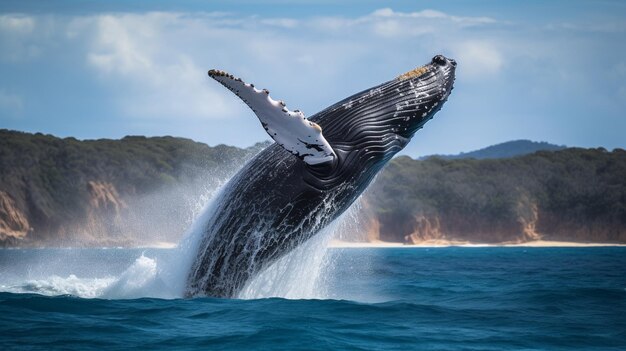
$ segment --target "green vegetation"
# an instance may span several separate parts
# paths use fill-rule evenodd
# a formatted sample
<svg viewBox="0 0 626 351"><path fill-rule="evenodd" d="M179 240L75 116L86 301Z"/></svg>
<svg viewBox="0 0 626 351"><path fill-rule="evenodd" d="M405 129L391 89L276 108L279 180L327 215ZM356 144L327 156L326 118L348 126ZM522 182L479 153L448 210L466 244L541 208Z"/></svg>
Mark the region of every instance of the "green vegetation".
<svg viewBox="0 0 626 351"><path fill-rule="evenodd" d="M419 161L404 157L395 158L382 174L369 193L369 198L381 222L381 238L389 240L403 240L425 220L436 227L448 239L488 242L517 241L538 238L561 240L612 242L626 242L626 151L619 149L609 152L604 149L587 149L571 148L554 152L543 151L515 158L478 160L472 159L446 160L435 158ZM431 229L431 233L422 232L417 234L426 238L437 234Z"/></svg>
<svg viewBox="0 0 626 351"><path fill-rule="evenodd" d="M188 139L169 137L158 137L128 136L120 140L101 139L80 141L74 138L61 139L50 135L33 134L4 130L0 130L0 191L7 193L26 216L33 229L34 237L57 234L68 223L74 223L76 219L86 217L90 199L88 181L110 182L123 198L147 193L155 189L177 183L187 183L211 171L213 176L225 176L233 162L242 160L257 152L263 145L245 149L222 145L211 147Z"/></svg>

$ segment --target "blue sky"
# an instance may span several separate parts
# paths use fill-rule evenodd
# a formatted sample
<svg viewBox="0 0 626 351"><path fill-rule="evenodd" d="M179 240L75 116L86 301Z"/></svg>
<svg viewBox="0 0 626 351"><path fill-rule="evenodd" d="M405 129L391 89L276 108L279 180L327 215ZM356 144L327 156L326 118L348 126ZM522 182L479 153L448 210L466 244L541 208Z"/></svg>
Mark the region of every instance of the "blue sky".
<svg viewBox="0 0 626 351"><path fill-rule="evenodd" d="M338 5L330 1L276 1L263 4L250 1L187 1L177 2L151 1L4 1L0 3L0 127L86 139L119 138L128 135L170 135L186 137L213 145L224 143L243 147L268 138L251 112L229 92L206 76L209 68L221 68L271 91L273 98L285 100L290 109L302 109L309 116L348 95L387 80L424 63L439 52L459 61L455 91L440 113L417 134L404 153L412 156L467 151L504 141L521 138L582 147L626 148L626 2L614 1L391 1L346 1Z"/></svg>

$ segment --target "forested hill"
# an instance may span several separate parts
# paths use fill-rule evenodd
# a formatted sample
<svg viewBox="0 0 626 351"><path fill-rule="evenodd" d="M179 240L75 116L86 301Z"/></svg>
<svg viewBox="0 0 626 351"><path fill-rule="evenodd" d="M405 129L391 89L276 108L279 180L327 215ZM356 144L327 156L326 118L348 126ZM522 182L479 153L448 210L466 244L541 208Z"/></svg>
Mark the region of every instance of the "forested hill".
<svg viewBox="0 0 626 351"><path fill-rule="evenodd" d="M561 241L626 243L626 151L619 149L614 150L569 148L553 152L543 151L515 158L478 160L474 159L447 160L435 158L420 161L405 157L395 158L380 176L368 194L381 239L394 241L419 242L433 240L466 241L486 243L521 242L540 239Z"/></svg>
<svg viewBox="0 0 626 351"><path fill-rule="evenodd" d="M155 233L148 239L166 241L178 238L188 223L190 201L206 187L215 187L217 182L229 177L239 164L263 148L262 144L246 149L222 145L212 147L184 138L129 136L117 141L105 139L80 141L73 138L60 139L50 135L24 133L0 129L0 246L50 244L71 245L128 245L143 241L138 238L149 230Z"/></svg>
<svg viewBox="0 0 626 351"><path fill-rule="evenodd" d="M514 140L486 147L478 150L452 155L434 155L422 157L423 160L432 157L437 157L443 159L461 159L466 158L483 159L506 158L525 155L534 153L538 151L555 151L564 149L567 147L543 142L538 142L527 140Z"/></svg>
<svg viewBox="0 0 626 351"><path fill-rule="evenodd" d="M177 241L215 188L226 180L248 159L266 145L260 145L246 149L221 145L212 147L186 139L170 137L126 137L120 140L84 140L0 130L0 246L131 246ZM591 242L626 242L626 154L624 150L570 149L551 152L543 151L515 158L477 160L473 159L446 160L438 158L417 161L407 157L394 158L363 198L360 232L372 239L416 243L438 240L498 243L546 239Z"/></svg>

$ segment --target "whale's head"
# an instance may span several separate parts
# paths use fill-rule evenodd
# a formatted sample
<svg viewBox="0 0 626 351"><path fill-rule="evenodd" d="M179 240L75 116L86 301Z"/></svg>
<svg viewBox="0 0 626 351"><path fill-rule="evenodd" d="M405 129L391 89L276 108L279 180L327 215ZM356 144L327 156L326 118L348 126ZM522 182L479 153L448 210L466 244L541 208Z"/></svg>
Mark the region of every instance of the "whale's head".
<svg viewBox="0 0 626 351"><path fill-rule="evenodd" d="M409 138L439 111L448 98L453 87L455 76L456 61L437 54L429 64L422 66L398 76L396 80L396 100L395 105L396 111L390 116L381 117L390 122L395 132L402 137Z"/></svg>
<svg viewBox="0 0 626 351"><path fill-rule="evenodd" d="M386 160L407 145L415 133L419 129L438 112L446 101L453 87L455 76L456 62L442 55L435 55L429 63L404 73L389 81L351 96L329 107L311 118L322 127L326 138L336 150L354 151L367 150L368 157L380 154Z"/></svg>

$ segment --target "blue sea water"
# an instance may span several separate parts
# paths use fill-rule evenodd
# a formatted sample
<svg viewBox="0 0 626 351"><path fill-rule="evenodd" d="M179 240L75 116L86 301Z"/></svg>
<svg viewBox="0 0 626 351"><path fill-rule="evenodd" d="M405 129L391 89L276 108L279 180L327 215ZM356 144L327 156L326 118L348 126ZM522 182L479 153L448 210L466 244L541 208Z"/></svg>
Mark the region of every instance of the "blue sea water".
<svg viewBox="0 0 626 351"><path fill-rule="evenodd" d="M329 249L327 266L317 284L324 285L319 299L263 298L259 299L171 298L140 297L157 295L167 287L141 281L141 276L153 274L153 262L164 262L176 255L176 250L96 249L42 250L0 250L0 328L0 350L25 349L58 349L97 350L103 349L254 350L626 350L626 247L544 248L495 247L483 248L450 248ZM292 279L285 284L307 284L305 275L302 281Z"/></svg>

